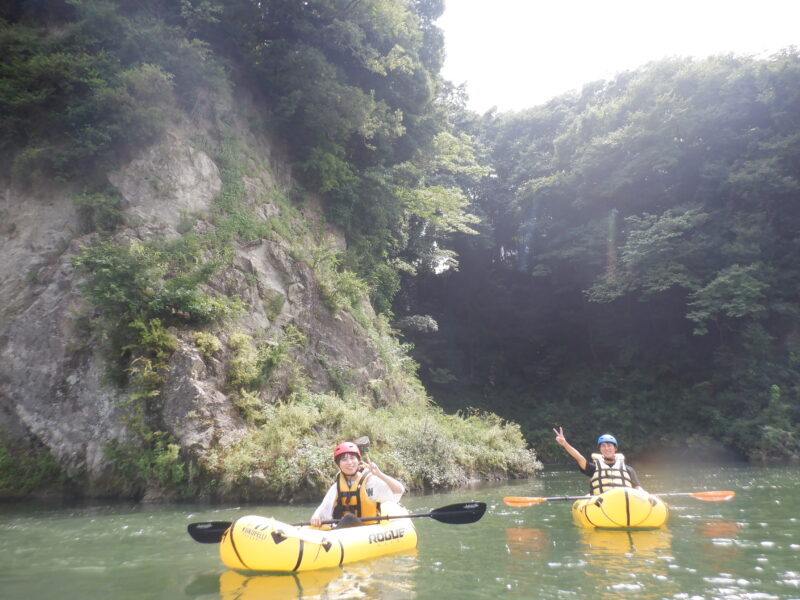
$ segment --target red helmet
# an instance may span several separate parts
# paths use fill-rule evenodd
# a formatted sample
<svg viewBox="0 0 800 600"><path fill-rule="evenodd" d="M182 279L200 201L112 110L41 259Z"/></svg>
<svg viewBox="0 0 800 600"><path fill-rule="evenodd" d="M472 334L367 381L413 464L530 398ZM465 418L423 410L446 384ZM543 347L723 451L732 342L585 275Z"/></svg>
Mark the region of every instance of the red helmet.
<svg viewBox="0 0 800 600"><path fill-rule="evenodd" d="M353 453L357 455L360 460L361 458L361 453L357 445L351 442L343 442L336 446L333 455L335 461L340 455L348 453Z"/></svg>

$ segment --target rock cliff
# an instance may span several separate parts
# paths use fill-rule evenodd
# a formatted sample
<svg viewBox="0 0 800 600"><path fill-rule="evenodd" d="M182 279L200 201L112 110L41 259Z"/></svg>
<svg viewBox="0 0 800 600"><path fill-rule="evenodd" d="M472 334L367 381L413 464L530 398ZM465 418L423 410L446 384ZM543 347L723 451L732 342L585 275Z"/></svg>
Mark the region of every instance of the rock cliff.
<svg viewBox="0 0 800 600"><path fill-rule="evenodd" d="M130 390L108 376L110 359L96 332L98 315L81 292L82 276L73 264L73 257L98 241L96 232L85 232L71 186L53 183L22 189L8 180L3 182L0 281L0 428L5 446L17 457L20 451L53 457L58 468L88 496L130 494L113 475L114 465L108 454L109 444L130 442ZM275 345L290 324L305 338L302 350L294 349L290 366L279 364L259 394L261 403L277 402L282 399L299 372L311 391L327 391L336 387L331 374L347 373L349 387L372 395L371 384L387 373L368 334L349 311L332 309L309 262L298 258L284 238L233 241L228 262L206 283L206 290L239 299L242 310L211 332L220 341L219 349L202 352L195 340L196 328L170 327L176 345L163 372L157 403L147 412L147 426L165 433L179 446L183 461L203 463L211 450L237 443L250 427L236 400L242 398L229 385L233 337ZM215 202L223 190L223 174L193 125L176 128L106 177L119 198L123 224L114 231L114 239L122 243L177 238L187 231L202 232L209 229ZM294 239L294 245L315 245L333 252L344 247L344 236L322 220L319 203L305 193L294 217L281 216L282 207L271 199L288 197L294 184L285 161L275 158L268 141L251 139L245 131L238 132L248 143L247 167L240 179L240 203L260 219L281 218L302 223L308 239ZM394 392L387 386L381 391L383 402L392 402ZM144 490L157 496L159 490Z"/></svg>

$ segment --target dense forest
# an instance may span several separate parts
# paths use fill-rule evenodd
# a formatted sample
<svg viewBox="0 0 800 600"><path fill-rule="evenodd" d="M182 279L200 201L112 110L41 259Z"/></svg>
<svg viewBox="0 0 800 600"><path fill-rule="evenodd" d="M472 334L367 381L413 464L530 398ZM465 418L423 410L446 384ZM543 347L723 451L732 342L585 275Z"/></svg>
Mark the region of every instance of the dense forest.
<svg viewBox="0 0 800 600"><path fill-rule="evenodd" d="M411 333L426 381L435 397L451 408L465 404L491 407L520 421L531 442L552 458L551 426L560 424L587 448L599 431L615 431L632 455L670 449L676 457L705 456L724 449L752 459L797 457L800 452L800 271L800 57L794 48L767 59L728 56L655 62L519 113L464 116L459 126L479 140L482 158L495 173L471 191L474 211L481 216L480 236L458 240L459 270L415 280L400 301L435 319L438 333Z"/></svg>
<svg viewBox="0 0 800 600"><path fill-rule="evenodd" d="M245 97L262 109L263 121L252 124L281 138L301 183L325 196L327 217L345 230L349 246L336 265L353 287L368 289L374 309L391 317L410 343L428 393L451 413L477 407L516 421L542 457L556 458L550 427L563 424L575 445L589 445L600 430L615 432L629 455L679 448L681 458L725 449L755 460L800 455L800 246L800 57L794 48L768 59L729 56L653 63L521 112L478 115L466 110L464 92L440 77L445 41L435 22L445 8L443 0L140 0L5 0L0 3L0 143L2 167L20 181L54 178L82 183L93 228L114 229L117 207L96 200L106 184L101 174L162 134L176 110L224 120L216 106Z"/></svg>

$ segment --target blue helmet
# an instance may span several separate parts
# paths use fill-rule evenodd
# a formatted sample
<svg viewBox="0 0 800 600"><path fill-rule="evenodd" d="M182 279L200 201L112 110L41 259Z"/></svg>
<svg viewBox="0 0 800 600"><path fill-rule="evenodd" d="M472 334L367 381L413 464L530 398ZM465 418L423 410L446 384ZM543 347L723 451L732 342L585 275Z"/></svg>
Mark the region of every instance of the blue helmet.
<svg viewBox="0 0 800 600"><path fill-rule="evenodd" d="M618 443L615 437L609 434L603 434L598 438L597 443L598 447L601 443L605 442L609 442L613 444L614 444L614 446L618 448Z"/></svg>

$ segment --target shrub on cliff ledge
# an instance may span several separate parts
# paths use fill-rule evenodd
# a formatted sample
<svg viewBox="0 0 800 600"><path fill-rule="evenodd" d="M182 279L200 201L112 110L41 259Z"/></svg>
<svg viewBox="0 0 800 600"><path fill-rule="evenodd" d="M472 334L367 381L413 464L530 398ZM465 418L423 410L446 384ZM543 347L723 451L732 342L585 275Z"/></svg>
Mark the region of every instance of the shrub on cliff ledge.
<svg viewBox="0 0 800 600"><path fill-rule="evenodd" d="M5 438L4 432L0 428L0 498L17 498L24 497L37 492L49 490L62 490L68 483L68 478L61 470L52 454L42 447L27 448L21 449L18 443L13 445Z"/></svg>
<svg viewBox="0 0 800 600"><path fill-rule="evenodd" d="M208 467L219 487L214 492L222 497L251 499L306 500L319 497L333 479L336 470L330 455L337 441L368 435L370 439L369 457L412 489L436 489L461 486L472 480L530 476L541 466L532 450L527 450L519 427L492 414L472 412L462 415L448 415L421 396L406 403L377 407L365 398L349 396L345 401L334 394L295 394L288 402L261 407L261 426L251 429L250 434L235 445L217 448L209 457Z"/></svg>
<svg viewBox="0 0 800 600"><path fill-rule="evenodd" d="M163 368L174 347L174 341L165 328L170 325L193 326L210 323L236 311L238 304L235 300L202 292L198 286L213 274L217 266L216 260L200 263L200 248L191 243L173 242L169 244L156 240L145 243L134 241L127 244L107 240L85 249L73 258L73 265L87 277L81 288L99 312L101 329L111 347L110 356L117 357L112 365L115 378L122 381L135 359L144 358L153 361L152 370L156 372Z"/></svg>

